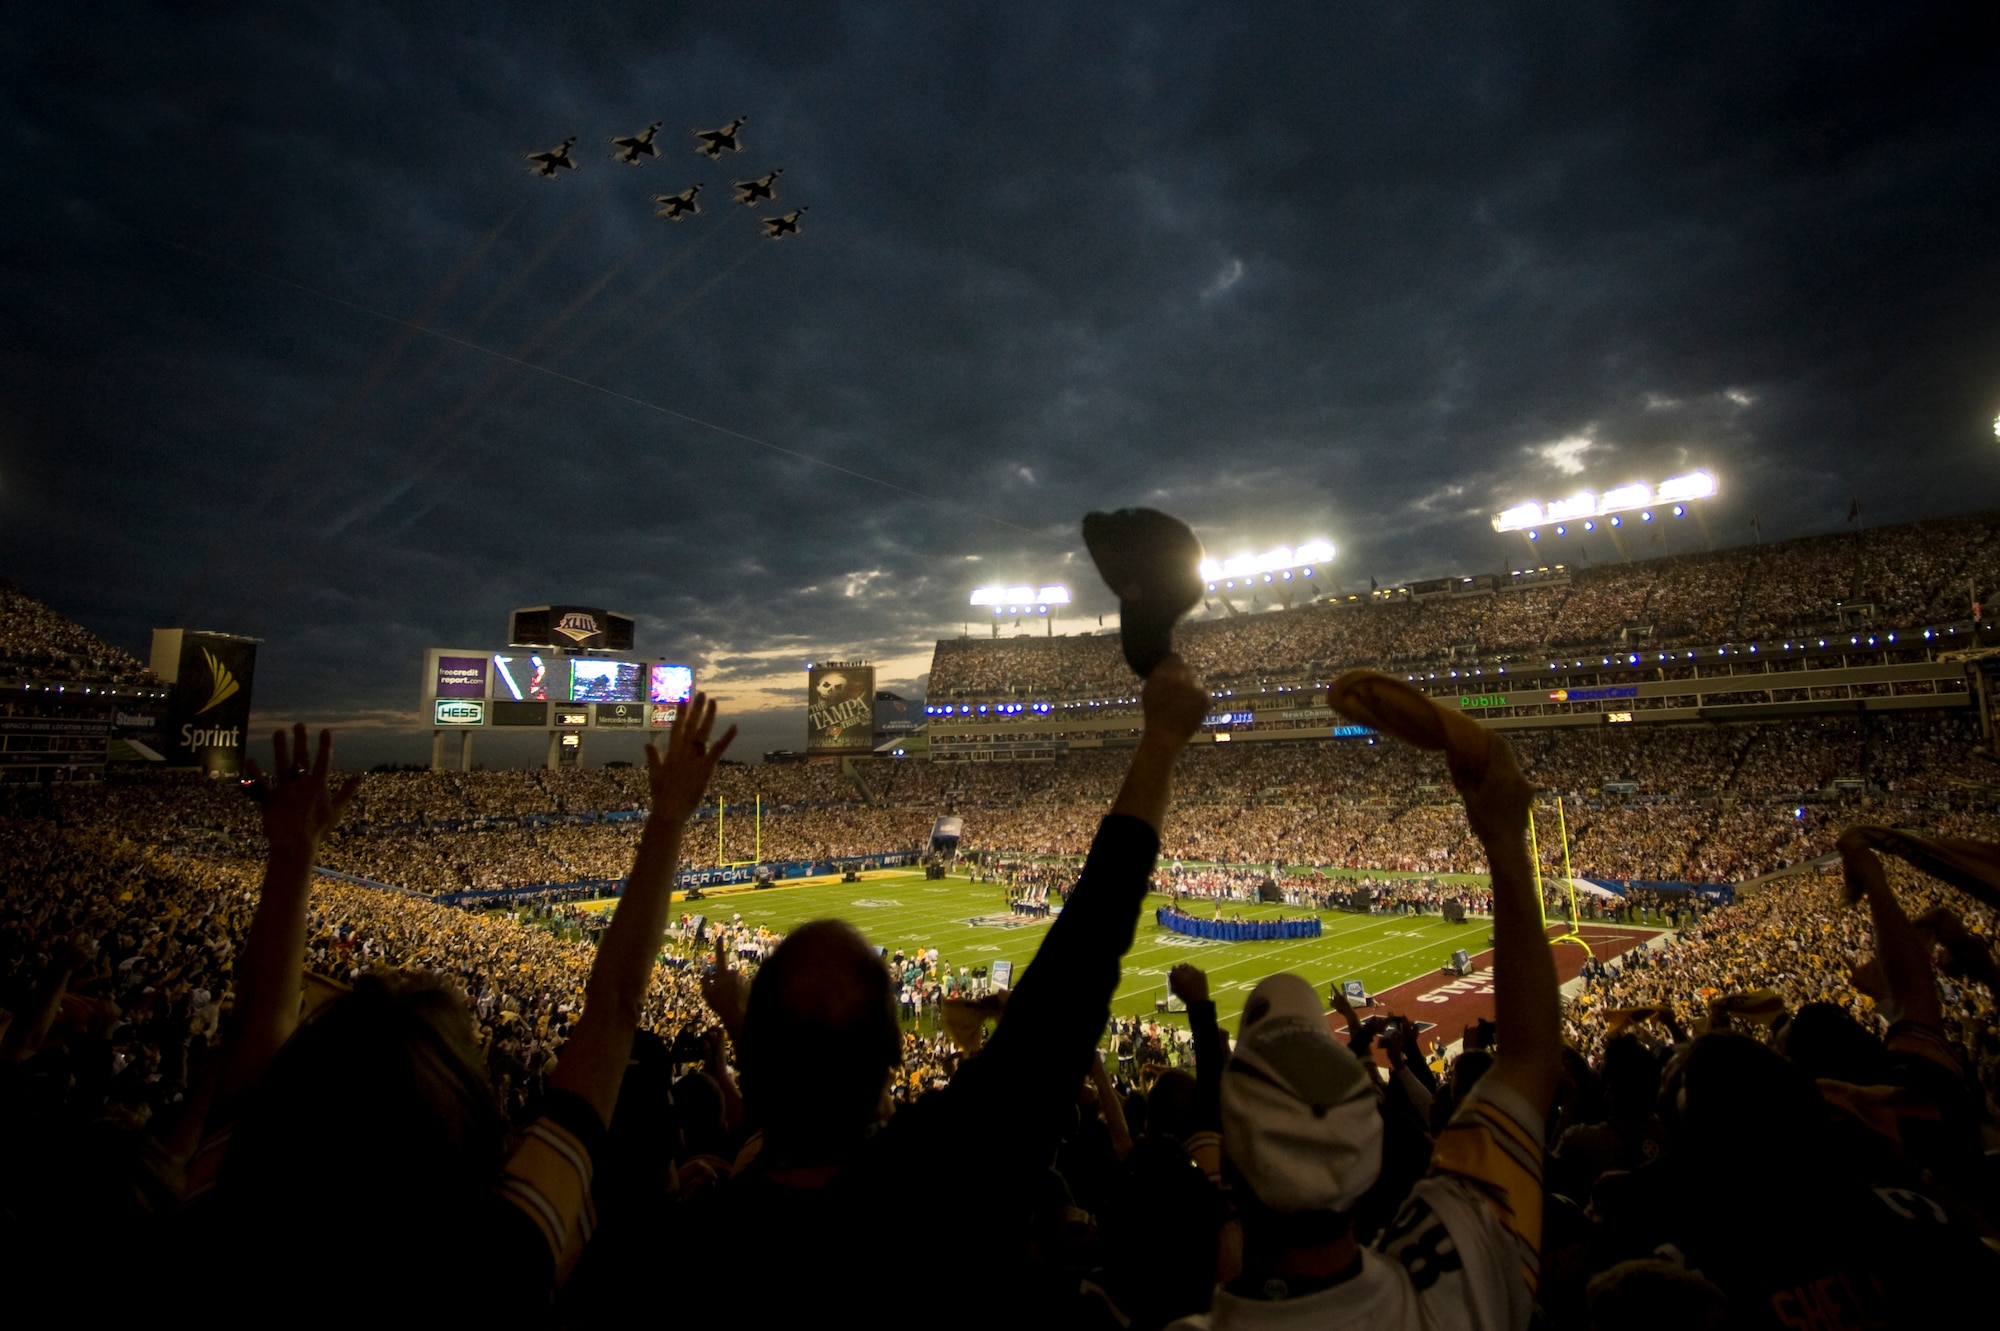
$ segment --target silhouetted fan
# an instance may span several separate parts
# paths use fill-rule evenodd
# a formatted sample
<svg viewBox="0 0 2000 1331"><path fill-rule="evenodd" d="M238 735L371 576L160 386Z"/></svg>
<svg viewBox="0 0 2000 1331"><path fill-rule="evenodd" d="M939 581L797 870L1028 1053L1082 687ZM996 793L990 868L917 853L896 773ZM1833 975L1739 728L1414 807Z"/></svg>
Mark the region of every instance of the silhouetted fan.
<svg viewBox="0 0 2000 1331"><path fill-rule="evenodd" d="M795 234L799 232L799 219L807 209L803 206L781 217L769 217L762 219L767 237L777 240L788 234Z"/></svg>
<svg viewBox="0 0 2000 1331"><path fill-rule="evenodd" d="M720 129L704 131L700 130L693 131L696 138L702 142L696 150L716 159L723 151L742 152L744 147L738 140L738 133L742 125L746 123L748 117L738 117L728 125Z"/></svg>
<svg viewBox="0 0 2000 1331"><path fill-rule="evenodd" d="M1121 639L1125 659L1142 679L1171 651L1174 623L1200 600L1203 585L1198 569L1204 550L1188 525L1157 510L1141 508L1086 514L1082 526L1084 540L1099 573L1120 599Z"/></svg>
<svg viewBox="0 0 2000 1331"><path fill-rule="evenodd" d="M665 195L655 196L654 202L660 206L657 214L671 221L678 221L688 214L698 214L701 210L696 198L704 186L699 182L677 195Z"/></svg>
<svg viewBox="0 0 2000 1331"><path fill-rule="evenodd" d="M662 122L654 122L636 136L615 137L612 141L620 151L614 155L618 160L626 164L638 164L641 157L658 157L658 152L653 140Z"/></svg>
<svg viewBox="0 0 2000 1331"><path fill-rule="evenodd" d="M569 155L571 147L576 143L576 137L572 135L553 150L527 154L527 160L535 164L536 173L544 177L555 177L558 168L578 169L578 165Z"/></svg>
<svg viewBox="0 0 2000 1331"><path fill-rule="evenodd" d="M734 187L738 192L737 202L744 205L752 205L760 200L775 200L775 191L774 184L778 175L782 174L782 168L777 168L754 180L735 182Z"/></svg>

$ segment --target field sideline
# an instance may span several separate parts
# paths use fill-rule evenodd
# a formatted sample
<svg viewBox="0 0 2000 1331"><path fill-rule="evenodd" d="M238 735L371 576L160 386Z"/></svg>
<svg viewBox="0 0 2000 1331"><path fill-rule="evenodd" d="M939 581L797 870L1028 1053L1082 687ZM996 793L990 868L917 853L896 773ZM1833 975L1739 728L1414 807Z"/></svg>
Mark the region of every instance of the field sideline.
<svg viewBox="0 0 2000 1331"><path fill-rule="evenodd" d="M1179 962L1191 962L1208 973L1219 1016L1233 1028L1251 987L1276 971L1294 971L1323 991L1328 982L1360 979L1370 994L1437 972L1458 947L1477 954L1488 948L1489 922L1477 916L1464 925L1448 925L1437 916L1362 916L1338 911L1316 912L1324 922L1320 939L1222 944L1188 938L1159 927L1152 915L1168 898L1148 897L1112 1008L1119 1015L1153 1014L1156 1000L1165 997L1167 972ZM739 911L745 923L783 933L808 920L833 914L851 922L873 942L892 951L935 947L953 969L1013 960L1018 983L1050 923L1008 916L1002 884L925 880L921 871L875 871L858 883L830 882L717 895L676 908L726 921ZM1296 907L1227 903L1224 914L1240 912L1244 919L1307 914Z"/></svg>

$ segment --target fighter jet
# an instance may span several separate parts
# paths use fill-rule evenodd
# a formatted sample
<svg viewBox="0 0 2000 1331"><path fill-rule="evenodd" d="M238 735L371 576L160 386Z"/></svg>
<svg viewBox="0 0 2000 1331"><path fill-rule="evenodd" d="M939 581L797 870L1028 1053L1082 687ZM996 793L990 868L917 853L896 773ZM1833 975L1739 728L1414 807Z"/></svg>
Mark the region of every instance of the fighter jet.
<svg viewBox="0 0 2000 1331"><path fill-rule="evenodd" d="M799 208L782 216L761 219L767 237L776 240L787 234L797 234L799 230L799 218L807 209L804 205Z"/></svg>
<svg viewBox="0 0 2000 1331"><path fill-rule="evenodd" d="M546 178L553 178L557 173L558 168L577 169L579 165L568 155L576 140L576 136L570 136L554 149L527 155L527 160L534 164L536 173Z"/></svg>
<svg viewBox="0 0 2000 1331"><path fill-rule="evenodd" d="M657 215L676 222L680 220L687 214L698 214L701 210L696 198L703 187L703 183L696 183L681 194L655 196L654 202L660 206Z"/></svg>
<svg viewBox="0 0 2000 1331"><path fill-rule="evenodd" d="M776 177L782 173L783 168L778 168L755 180L735 182L734 188L738 191L737 202L747 206L755 204L759 200L775 200L775 191L774 184Z"/></svg>
<svg viewBox="0 0 2000 1331"><path fill-rule="evenodd" d="M621 163L637 165L641 157L657 157L658 153L653 140L662 122L654 122L636 136L615 137L612 141L620 151L614 155Z"/></svg>
<svg viewBox="0 0 2000 1331"><path fill-rule="evenodd" d="M704 131L700 130L692 131L702 145L695 150L716 159L722 151L743 152L743 147L738 140L738 133L742 125L746 123L747 117L738 117L728 125L720 129Z"/></svg>

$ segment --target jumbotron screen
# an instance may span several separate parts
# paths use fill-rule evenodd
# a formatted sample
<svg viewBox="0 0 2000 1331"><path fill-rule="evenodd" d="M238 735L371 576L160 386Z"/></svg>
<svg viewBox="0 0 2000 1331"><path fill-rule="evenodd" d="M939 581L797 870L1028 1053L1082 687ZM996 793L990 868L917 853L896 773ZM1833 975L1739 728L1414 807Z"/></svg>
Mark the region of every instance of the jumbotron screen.
<svg viewBox="0 0 2000 1331"><path fill-rule="evenodd" d="M569 702L621 702L638 701L642 666L635 662L592 659L574 659L570 662L571 676Z"/></svg>
<svg viewBox="0 0 2000 1331"><path fill-rule="evenodd" d="M548 666L539 653L495 653L492 658L493 697L497 700L523 702L551 700L548 685Z"/></svg>
<svg viewBox="0 0 2000 1331"><path fill-rule="evenodd" d="M650 667L648 701L660 704L686 702L692 693L693 677L692 668L684 665L656 664Z"/></svg>

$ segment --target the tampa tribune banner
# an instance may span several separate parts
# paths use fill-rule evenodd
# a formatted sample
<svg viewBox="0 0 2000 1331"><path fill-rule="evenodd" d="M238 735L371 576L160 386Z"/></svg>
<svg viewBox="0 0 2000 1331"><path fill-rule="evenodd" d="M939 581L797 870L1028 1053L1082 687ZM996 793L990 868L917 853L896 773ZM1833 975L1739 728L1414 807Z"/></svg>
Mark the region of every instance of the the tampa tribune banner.
<svg viewBox="0 0 2000 1331"><path fill-rule="evenodd" d="M232 777L242 774L258 640L223 634L178 630L155 630L152 666L155 673L173 685L167 720L161 736L164 757L171 766L199 766L212 775Z"/></svg>
<svg viewBox="0 0 2000 1331"><path fill-rule="evenodd" d="M812 666L809 675L807 754L866 754L873 750L874 669L872 665L833 663Z"/></svg>

